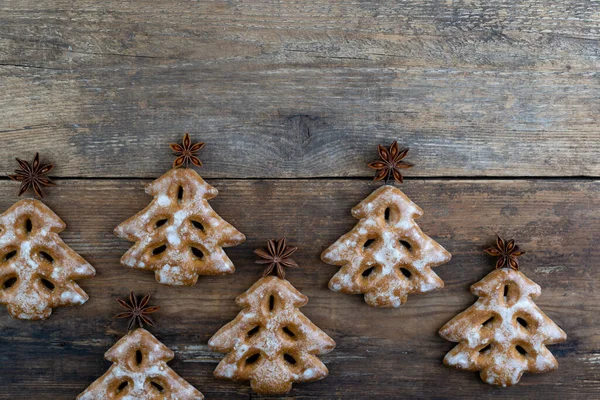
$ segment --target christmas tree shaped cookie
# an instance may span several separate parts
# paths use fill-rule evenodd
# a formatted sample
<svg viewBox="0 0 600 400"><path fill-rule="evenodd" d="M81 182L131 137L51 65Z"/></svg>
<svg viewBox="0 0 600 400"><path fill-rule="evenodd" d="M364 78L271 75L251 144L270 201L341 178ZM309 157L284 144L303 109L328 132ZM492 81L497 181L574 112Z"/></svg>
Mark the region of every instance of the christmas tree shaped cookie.
<svg viewBox="0 0 600 400"><path fill-rule="evenodd" d="M460 343L444 357L444 365L470 371L479 371L482 380L490 384L500 386L510 386L518 383L524 372L541 373L558 369L558 363L545 345L566 341L566 333L540 310L533 300L541 294L541 288L518 270L519 265L516 258L524 253L515 245L513 240L506 242L498 237L497 248L485 249L488 253L500 257L495 270L470 288L471 292L480 298L474 304L444 325L438 333L447 340Z"/></svg>
<svg viewBox="0 0 600 400"><path fill-rule="evenodd" d="M322 253L321 257L324 262L341 267L330 281L329 286L331 290L352 294L364 294L364 299L369 305L377 307L399 307L406 302L408 294L424 293L443 288L444 283L430 268L449 262L451 255L440 245L422 232L414 220L422 215L423 211L398 189L388 184L379 188L352 209L352 215L360 220L351 231L345 234ZM398 183L403 181L399 169L412 166L402 160L409 150L400 151L396 141L388 149L379 145L379 153L382 160L368 165L378 170L375 180L394 178Z"/></svg>
<svg viewBox="0 0 600 400"><path fill-rule="evenodd" d="M130 304L121 299L120 303L128 308L128 312L120 314L115 317L131 317L130 328L134 323L139 322L140 327L128 333L106 352L105 358L113 363L106 373L94 382L76 398L80 400L133 399L140 400L193 400L205 398L201 393L173 371L166 363L174 358L174 353L149 332L142 328L142 321L154 326L152 321L147 314L157 311L159 307L146 307L150 296L145 296L139 303L132 292L130 298Z"/></svg>
<svg viewBox="0 0 600 400"><path fill-rule="evenodd" d="M49 208L40 201L33 199L23 199L14 204L0 216L0 304L5 304L10 315L14 318L36 320L49 318L53 308L61 306L80 305L87 301L88 295L76 284L75 280L95 276L95 269L63 242L59 235L66 227L65 223ZM52 169L52 165L40 165L39 156L37 152L32 163L17 159L21 169L15 171L11 178L22 183L19 196L32 187L38 196L42 197L41 186L53 184L45 175Z"/></svg>
<svg viewBox="0 0 600 400"><path fill-rule="evenodd" d="M283 266L298 266L295 262L289 258L296 248L286 246L284 238L277 242L270 240L267 249L254 252L263 258L258 263L270 263L263 276L246 292L236 298L236 303L244 308L235 319L220 329L209 341L210 350L228 353L217 367L214 373L216 377L243 381L249 380L252 388L257 394L284 394L290 391L293 383L315 381L327 376L328 370L317 356L332 351L336 343L325 333L310 321L299 309L308 302L307 297L294 288L284 277ZM278 276L268 276L272 271L276 271Z"/></svg>
<svg viewBox="0 0 600 400"><path fill-rule="evenodd" d="M193 154L201 148L203 143L192 144L187 132L182 145L174 144L173 149L183 154L175 160L174 168L146 187L146 192L155 198L146 208L116 227L115 234L119 237L136 243L122 256L121 263L125 266L138 269L154 271L157 282L170 285L195 285L199 275L220 275L234 273L235 267L224 251L223 247L235 246L245 241L245 236L224 220L212 208L207 201L217 196L218 191L203 180L195 171L185 168L177 168L188 162L201 166L200 162Z"/></svg>

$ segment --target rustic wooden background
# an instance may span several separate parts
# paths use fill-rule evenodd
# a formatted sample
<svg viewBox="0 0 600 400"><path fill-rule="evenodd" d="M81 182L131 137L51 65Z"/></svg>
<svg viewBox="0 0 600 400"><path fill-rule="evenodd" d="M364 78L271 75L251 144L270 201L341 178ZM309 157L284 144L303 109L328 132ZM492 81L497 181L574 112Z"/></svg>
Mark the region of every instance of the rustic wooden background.
<svg viewBox="0 0 600 400"><path fill-rule="evenodd" d="M56 309L49 321L16 321L0 308L0 399L72 399L111 365L102 357L125 327L109 318L120 310L114 299L134 290L153 294L153 304L163 307L152 332L177 353L171 367L211 399L257 398L247 384L213 380L212 372L222 355L209 352L206 344L211 335L240 311L233 301L261 275L251 251L271 237L287 236L291 244L301 247L295 258L304 268L288 272L290 281L310 298L303 312L337 341L337 349L323 358L331 375L321 382L295 385L288 398L332 399L387 398L600 398L600 247L599 78L600 2L583 0L309 1L3 0L0 4L0 171L14 170L14 156L30 159L36 150L56 166L52 176L59 186L48 190L45 202L68 223L62 238L98 269L97 277L79 282L92 298L83 306ZM406 159L416 164L401 189L426 211L419 226L453 254L452 262L435 269L446 283L444 290L425 296L412 296L400 310L372 309L360 297L332 293L325 286L337 269L318 260L321 251L355 224L349 209L377 187L364 163L376 157L376 144L396 140L412 149ZM175 288L157 285L152 274L119 267L119 258L130 245L111 234L114 227L150 202L142 187L169 169L172 158L168 145L187 131L207 144L200 155L206 166L199 173L221 192L211 205L248 237L246 244L227 250L238 269L234 276L201 278L195 287ZM561 367L556 373L525 375L517 387L499 390L481 382L477 374L444 368L440 360L454 346L436 334L444 323L475 300L467 288L489 272L494 262L480 251L497 233L516 239L528 253L521 259L523 272L543 287L538 305L568 333L568 342L550 347ZM18 184L0 178L0 210L17 201Z"/></svg>

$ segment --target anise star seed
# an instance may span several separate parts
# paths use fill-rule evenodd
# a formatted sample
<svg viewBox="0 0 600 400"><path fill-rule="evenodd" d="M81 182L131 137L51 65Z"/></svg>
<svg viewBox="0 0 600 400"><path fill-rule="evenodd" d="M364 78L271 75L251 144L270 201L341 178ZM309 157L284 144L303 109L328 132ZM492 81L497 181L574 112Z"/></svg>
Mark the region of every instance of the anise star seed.
<svg viewBox="0 0 600 400"><path fill-rule="evenodd" d="M484 250L486 253L492 256L499 257L496 264L496 269L505 268L511 268L515 270L519 270L519 262L516 258L526 253L519 249L512 239L506 242L501 238L497 236L497 247L489 247Z"/></svg>
<svg viewBox="0 0 600 400"><path fill-rule="evenodd" d="M367 167L377 170L374 180L378 181L385 179L385 183L387 184L388 180L393 177L398 183L403 183L403 177L400 170L412 167L413 164L403 161L401 161L407 154L410 149L406 148L400 151L397 141L394 141L387 150L383 145L378 145L378 151L380 158L380 160L369 163Z"/></svg>
<svg viewBox="0 0 600 400"><path fill-rule="evenodd" d="M268 241L267 249L257 249L253 252L261 258L255 261L257 264L269 264L263 273L263 277L267 276L276 269L277 276L281 279L285 279L284 266L293 268L299 266L293 259L289 258L297 249L298 247L286 246L286 238L282 238L276 241L272 239Z"/></svg>
<svg viewBox="0 0 600 400"><path fill-rule="evenodd" d="M154 321L150 318L149 314L153 313L159 310L159 306L147 306L150 299L150 295L145 295L139 303L133 291L130 291L129 301L121 299L117 299L119 304L128 310L128 311L115 315L114 318L120 319L121 318L130 318L127 329L129 331L137 322L140 328L142 328L144 323L150 326L155 326Z"/></svg>
<svg viewBox="0 0 600 400"><path fill-rule="evenodd" d="M177 168L182 166L184 163L187 169L189 162L196 166L201 167L202 163L199 158L195 155L198 151L204 147L205 143L201 142L196 143L192 145L189 133L186 132L184 136L182 144L172 143L170 146L174 152L178 154L178 156L174 161L173 168Z"/></svg>
<svg viewBox="0 0 600 400"><path fill-rule="evenodd" d="M11 180L22 182L18 196L20 196L28 190L28 189L33 188L35 194L41 198L43 198L43 194L41 190L41 186L49 186L56 185L48 178L45 175L51 171L53 167L51 164L41 165L39 159L39 154L37 151L31 164L24 160L17 158L16 159L21 169L16 169L14 175L7 175Z"/></svg>

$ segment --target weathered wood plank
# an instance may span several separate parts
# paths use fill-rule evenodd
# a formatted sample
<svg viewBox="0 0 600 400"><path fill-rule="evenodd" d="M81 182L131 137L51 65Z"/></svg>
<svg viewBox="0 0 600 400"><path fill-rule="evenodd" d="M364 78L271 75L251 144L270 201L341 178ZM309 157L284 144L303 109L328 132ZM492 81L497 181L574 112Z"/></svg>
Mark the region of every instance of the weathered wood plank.
<svg viewBox="0 0 600 400"><path fill-rule="evenodd" d="M96 278L79 282L92 297L85 306L58 309L48 321L28 322L11 319L4 308L0 309L0 398L72 398L108 368L101 355L113 344L123 327L109 318L120 310L113 298L126 295L130 289L153 294L153 303L162 306L153 333L177 353L171 366L210 398L251 398L248 385L214 380L211 373L221 356L207 351L206 342L215 331L240 311L233 300L260 276L261 268L253 263L252 250L272 236L286 235L291 243L300 247L296 258L303 269L289 271L288 279L310 299L303 312L337 341L338 348L323 358L330 370L330 377L318 383L295 385L291 395L306 398L394 398L401 397L476 398L569 398L575 393L584 398L595 397L600 389L600 338L596 329L600 307L600 251L596 243L600 233L600 181L467 181L411 180L402 187L406 194L426 211L419 223L423 230L453 253L453 261L436 269L447 285L443 290L426 296L412 296L400 310L383 310L367 307L359 296L336 294L325 287L336 268L319 262L320 251L355 224L348 210L377 187L366 180L217 180L209 182L221 191L211 204L224 217L248 236L246 244L227 250L239 270L230 277L204 277L192 288L174 288L158 285L151 274L119 267L118 260L129 244L112 236L113 227L146 205L150 199L143 191L144 180L117 180L60 180L57 187L47 191L47 202L69 225L61 237L99 270ZM569 334L568 342L550 347L560 363L560 370L549 374L525 376L517 387L501 390L481 383L477 375L445 368L440 360L453 345L437 336L437 329L475 300L467 288L493 269L493 261L480 251L497 233L516 238L529 253L521 258L523 272L543 287L537 304ZM0 210L4 210L14 202L15 183L2 181L0 185Z"/></svg>
<svg viewBox="0 0 600 400"><path fill-rule="evenodd" d="M368 176L371 172L363 166L375 156L375 144L396 139L413 148L409 158L418 165L409 176L600 176L600 166L596 159L600 150L597 76L600 9L595 2L538 0L520 2L483 0L465 2L417 1L391 1L375 3L322 0L314 2L267 1L233 2L120 1L60 0L7 0L0 7L0 131L4 145L0 151L0 170L11 171L14 155L26 157L36 148L58 164L54 174L65 177L157 177L172 161L166 145L188 130L209 143L202 154L206 178Z"/></svg>

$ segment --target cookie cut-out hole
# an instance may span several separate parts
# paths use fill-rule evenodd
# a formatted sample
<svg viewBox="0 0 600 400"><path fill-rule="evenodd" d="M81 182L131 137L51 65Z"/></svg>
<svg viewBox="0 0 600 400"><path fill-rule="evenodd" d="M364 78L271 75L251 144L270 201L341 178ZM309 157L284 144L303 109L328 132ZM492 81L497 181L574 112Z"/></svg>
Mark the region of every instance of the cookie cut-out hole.
<svg viewBox="0 0 600 400"><path fill-rule="evenodd" d="M54 260L54 259L51 255L44 251L40 251L39 254L41 258L47 261L52 263Z"/></svg>
<svg viewBox="0 0 600 400"><path fill-rule="evenodd" d="M285 354L283 356L285 361L292 365L295 365L297 361L296 360L294 357L287 353L283 353Z"/></svg>
<svg viewBox="0 0 600 400"><path fill-rule="evenodd" d="M375 268L374 266L372 267L371 267L362 272L362 276L366 278L368 277L374 272Z"/></svg>
<svg viewBox="0 0 600 400"><path fill-rule="evenodd" d="M275 298L274 295L270 295L269 300L269 311L273 311L275 302Z"/></svg>
<svg viewBox="0 0 600 400"><path fill-rule="evenodd" d="M255 363L259 360L260 356L260 353L256 353L252 355L248 357L247 357L245 361L246 365L251 365Z"/></svg>
<svg viewBox="0 0 600 400"><path fill-rule="evenodd" d="M163 253L166 249L167 248L165 244L162 245L157 247L152 251L153 256L154 255L157 255Z"/></svg>
<svg viewBox="0 0 600 400"><path fill-rule="evenodd" d="M390 217L390 213L391 211L389 207L387 207L384 212L384 219L387 221L389 221Z"/></svg>
<svg viewBox="0 0 600 400"><path fill-rule="evenodd" d="M200 259L203 259L204 257L204 253L199 249L195 247L191 247L191 250L194 256Z"/></svg>
<svg viewBox="0 0 600 400"><path fill-rule="evenodd" d="M519 324L525 328L529 327L528 326L528 325L527 321L520 317L516 317L518 318L516 319Z"/></svg>
<svg viewBox="0 0 600 400"><path fill-rule="evenodd" d="M478 351L481 353L484 353L488 352L491 348L491 346L493 345L489 344Z"/></svg>
<svg viewBox="0 0 600 400"><path fill-rule="evenodd" d="M40 278L41 283L49 290L52 291L55 289L55 285L50 281L44 278Z"/></svg>
<svg viewBox="0 0 600 400"><path fill-rule="evenodd" d="M193 226L198 229L204 231L204 229L205 229L203 224L197 221L193 220L191 220Z"/></svg>
<svg viewBox="0 0 600 400"><path fill-rule="evenodd" d="M494 317L492 316L482 323L482 326L485 326L492 323L494 319Z"/></svg>
<svg viewBox="0 0 600 400"><path fill-rule="evenodd" d="M16 284L17 280L17 278L16 277L12 277L10 278L9 278L3 282L2 287L4 289L8 289L12 287Z"/></svg>
<svg viewBox="0 0 600 400"><path fill-rule="evenodd" d="M119 393L123 391L128 386L129 382L128 381L124 381L117 387L116 392L117 393Z"/></svg>
<svg viewBox="0 0 600 400"><path fill-rule="evenodd" d="M158 383L154 381L151 381L150 383L153 388L154 388L161 393L165 392L164 391L164 387Z"/></svg>
<svg viewBox="0 0 600 400"><path fill-rule="evenodd" d="M296 337L295 333L291 331L288 327L283 327L282 329L284 333L286 333L290 338L294 338Z"/></svg>
<svg viewBox="0 0 600 400"><path fill-rule="evenodd" d="M515 349L522 355L527 355L527 351L522 347L520 345L516 345L518 346L515 346Z"/></svg>
<svg viewBox="0 0 600 400"><path fill-rule="evenodd" d="M410 251L412 248L412 246L408 241L404 240L399 240L399 243L408 250Z"/></svg>
<svg viewBox="0 0 600 400"><path fill-rule="evenodd" d="M252 337L254 335L259 332L260 328L261 327L257 326L255 327L249 331L248 331L247 335L248 337Z"/></svg>
<svg viewBox="0 0 600 400"><path fill-rule="evenodd" d="M177 195L177 199L180 203L183 199L184 190L182 186L179 186Z"/></svg>
<svg viewBox="0 0 600 400"><path fill-rule="evenodd" d="M30 233L32 230L32 223L31 219L27 218L25 222L25 229L26 233Z"/></svg>
<svg viewBox="0 0 600 400"><path fill-rule="evenodd" d="M363 248L365 249L369 248L374 242L375 244L376 239L369 239L364 243Z"/></svg>
<svg viewBox="0 0 600 400"><path fill-rule="evenodd" d="M506 304L510 306L511 306L516 303L519 299L519 289L517 285L512 282L508 282L504 285L503 290L503 299Z"/></svg>
<svg viewBox="0 0 600 400"><path fill-rule="evenodd" d="M155 224L155 228L158 228L162 226L168 222L168 219L162 219L158 220Z"/></svg>
<svg viewBox="0 0 600 400"><path fill-rule="evenodd" d="M143 355L141 351L141 350L137 349L135 354L136 362L138 366L142 363L143 359Z"/></svg>
<svg viewBox="0 0 600 400"><path fill-rule="evenodd" d="M404 268L399 268L401 272L406 278L410 278L412 275L412 274L408 269Z"/></svg>
<svg viewBox="0 0 600 400"><path fill-rule="evenodd" d="M8 253L4 256L3 261L7 261L14 257L17 253L17 252L18 251L14 250Z"/></svg>

